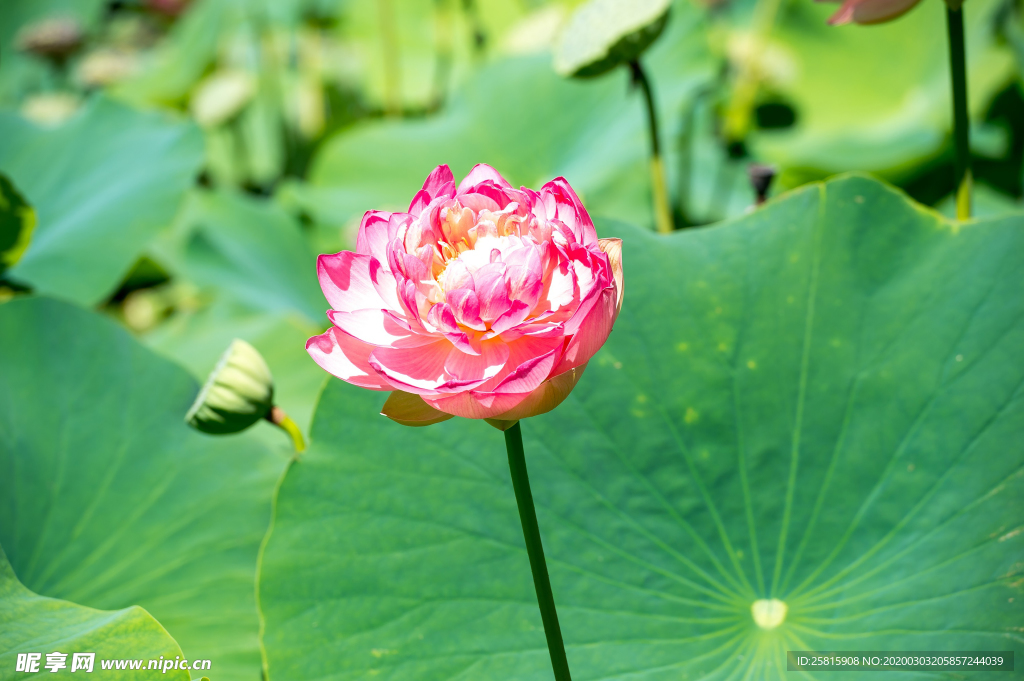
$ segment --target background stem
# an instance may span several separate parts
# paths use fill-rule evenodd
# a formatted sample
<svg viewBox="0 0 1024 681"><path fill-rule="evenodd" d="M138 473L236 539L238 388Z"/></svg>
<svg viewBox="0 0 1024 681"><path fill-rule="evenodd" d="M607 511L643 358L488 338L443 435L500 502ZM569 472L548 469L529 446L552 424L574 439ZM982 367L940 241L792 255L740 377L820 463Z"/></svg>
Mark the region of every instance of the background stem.
<svg viewBox="0 0 1024 681"><path fill-rule="evenodd" d="M521 521L546 637L556 681L571 681L570 674L545 560L525 459L520 422L504 431L511 476Z"/></svg>
<svg viewBox="0 0 1024 681"><path fill-rule="evenodd" d="M962 6L955 9L947 6L947 23L950 53L955 152L955 183L957 214L958 219L968 219L971 215L971 203L972 179L970 165L969 130L965 45Z"/></svg>
<svg viewBox="0 0 1024 681"><path fill-rule="evenodd" d="M659 132L656 110L651 85L639 61L635 60L629 63L634 83L640 86L646 106L648 115L648 123L651 147L651 158L650 163L652 179L652 191L656 226L659 232L666 233L671 232L674 228L671 208L669 203L663 163L660 151Z"/></svg>
<svg viewBox="0 0 1024 681"><path fill-rule="evenodd" d="M435 61L433 90L428 110L437 111L442 107L446 98L450 77L453 57L452 52L453 38L451 28L453 21L447 5L447 0L434 0L435 35Z"/></svg>
<svg viewBox="0 0 1024 681"><path fill-rule="evenodd" d="M398 116L402 113L401 90L401 71L397 30L392 0L377 0L382 42L382 52L385 114L392 116Z"/></svg>

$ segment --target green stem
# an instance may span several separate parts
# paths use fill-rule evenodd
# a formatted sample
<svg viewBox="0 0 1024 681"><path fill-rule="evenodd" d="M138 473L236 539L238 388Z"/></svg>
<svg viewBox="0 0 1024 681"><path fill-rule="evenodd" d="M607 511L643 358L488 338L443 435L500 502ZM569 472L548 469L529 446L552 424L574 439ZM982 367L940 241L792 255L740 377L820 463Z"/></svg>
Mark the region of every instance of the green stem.
<svg viewBox="0 0 1024 681"><path fill-rule="evenodd" d="M651 84L639 61L635 60L629 63L634 83L639 85L643 94L648 116L648 124L651 148L651 158L650 163L652 179L652 191L656 226L659 232L666 233L671 232L674 228L671 209L669 203L663 163L661 159L658 123L656 109Z"/></svg>
<svg viewBox="0 0 1024 681"><path fill-rule="evenodd" d="M972 180L970 164L969 129L965 44L962 7L954 8L947 6L947 23L950 52L955 152L955 177L957 218L963 220L971 217L971 190Z"/></svg>
<svg viewBox="0 0 1024 681"><path fill-rule="evenodd" d="M571 681L570 674L547 569L526 465L520 423L516 423L504 431L511 475L537 596L552 664L556 681Z"/></svg>
<svg viewBox="0 0 1024 681"><path fill-rule="evenodd" d="M273 406L266 417L270 422L283 430L291 437L296 454L301 453L306 449L306 445L300 429L296 423L290 418L284 410L277 406Z"/></svg>
<svg viewBox="0 0 1024 681"><path fill-rule="evenodd" d="M463 8L466 16L472 28L474 52L476 57L482 56L487 44L488 37L481 22L477 5L475 0L463 0Z"/></svg>
<svg viewBox="0 0 1024 681"><path fill-rule="evenodd" d="M629 63L634 83L640 86L644 97L648 115L648 124L650 136L651 150L651 155L655 157L660 156L660 147L657 115L650 83L643 68L637 59Z"/></svg>

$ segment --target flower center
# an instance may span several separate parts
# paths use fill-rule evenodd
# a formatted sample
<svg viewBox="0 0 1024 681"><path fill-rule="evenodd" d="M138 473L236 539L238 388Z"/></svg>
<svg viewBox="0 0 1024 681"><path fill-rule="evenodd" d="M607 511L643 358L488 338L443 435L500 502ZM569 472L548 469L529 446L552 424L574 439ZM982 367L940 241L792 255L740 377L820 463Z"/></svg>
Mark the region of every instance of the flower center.
<svg viewBox="0 0 1024 681"><path fill-rule="evenodd" d="M473 244L446 257L446 250L454 251L451 244L441 243L442 269L434 278L443 291L465 286L465 275L472 275L490 263L500 263L512 252L528 246L517 236L495 236L484 234L473 239ZM465 242L460 242L460 246Z"/></svg>

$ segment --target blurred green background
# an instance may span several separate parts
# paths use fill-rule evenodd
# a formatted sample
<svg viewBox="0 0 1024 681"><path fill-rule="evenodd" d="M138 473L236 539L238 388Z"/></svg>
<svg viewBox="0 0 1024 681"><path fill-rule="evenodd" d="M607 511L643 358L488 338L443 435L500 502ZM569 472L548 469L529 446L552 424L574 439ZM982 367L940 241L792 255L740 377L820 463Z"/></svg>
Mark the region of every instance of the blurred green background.
<svg viewBox="0 0 1024 681"><path fill-rule="evenodd" d="M348 247L363 210L401 207L433 166L448 162L458 176L478 161L493 164L517 184L536 185L560 174L568 177L594 215L653 226L643 100L623 69L592 80L566 80L553 73L549 48L574 4L528 0L133 0L6 0L0 11L0 165L40 213L40 226L25 260L6 274L2 296L26 289L103 307L151 344L202 375L234 330L245 324L260 349L283 362L295 340L323 325L323 302L312 278L303 275L314 254ZM776 166L775 193L842 171L865 170L898 185L920 202L951 212L952 156L948 71L942 7L931 3L889 25L830 27L824 22L835 6L798 0L770 3L772 11L755 12L753 0L674 3L665 33L642 58L654 85L675 225L699 225L742 214L754 202L746 171L754 161ZM1020 4L1011 0L974 0L966 6L972 135L978 215L1001 214L1019 208L1024 185L1024 98L1020 73L1024 42ZM53 19L64 20L52 40L72 40L64 55L47 58L25 51L26 35ZM300 356L291 374L310 376L280 389L308 402L317 374ZM725 133L729 116L747 122ZM74 210L88 196L90 211ZM308 422L309 404L298 413Z"/></svg>

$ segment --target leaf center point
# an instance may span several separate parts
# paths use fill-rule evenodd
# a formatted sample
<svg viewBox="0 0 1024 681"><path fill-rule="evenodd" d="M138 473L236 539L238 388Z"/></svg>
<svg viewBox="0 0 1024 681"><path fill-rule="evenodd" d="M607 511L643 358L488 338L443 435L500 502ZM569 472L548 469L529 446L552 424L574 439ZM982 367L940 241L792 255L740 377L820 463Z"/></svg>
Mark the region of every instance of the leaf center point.
<svg viewBox="0 0 1024 681"><path fill-rule="evenodd" d="M752 615L755 622L761 629L768 630L773 630L783 623L788 609L786 603L780 600L774 599L761 599L757 600L752 604L751 609Z"/></svg>

